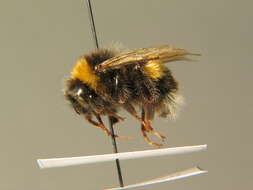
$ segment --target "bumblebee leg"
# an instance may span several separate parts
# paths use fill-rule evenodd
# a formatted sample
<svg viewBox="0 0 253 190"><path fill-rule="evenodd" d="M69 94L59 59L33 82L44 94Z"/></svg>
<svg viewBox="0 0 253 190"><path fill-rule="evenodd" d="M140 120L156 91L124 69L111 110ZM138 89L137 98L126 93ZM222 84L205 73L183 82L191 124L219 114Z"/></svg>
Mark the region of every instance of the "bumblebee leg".
<svg viewBox="0 0 253 190"><path fill-rule="evenodd" d="M145 127L142 125L141 130L143 136L145 141L149 144L153 146L161 146L163 145L155 142L154 142L147 136Z"/></svg>
<svg viewBox="0 0 253 190"><path fill-rule="evenodd" d="M107 136L108 134L108 136L112 136L112 133L105 127L103 122L99 114L98 114L94 112L95 117L96 117L99 122L100 123L101 123L108 132ZM132 138L129 136L121 136L114 134L114 137L125 140L128 140Z"/></svg>
<svg viewBox="0 0 253 190"><path fill-rule="evenodd" d="M113 117L119 120L123 121L125 118L120 116L113 112L107 112L108 115Z"/></svg>
<svg viewBox="0 0 253 190"><path fill-rule="evenodd" d="M148 121L144 121L145 123L144 127L147 132L151 133L157 137L161 139L165 139L166 137L161 135L152 128L150 123L152 122Z"/></svg>
<svg viewBox="0 0 253 190"><path fill-rule="evenodd" d="M145 112L143 108L142 111L142 119L143 121L141 125L141 131L145 141L149 144L153 146L161 146L163 145L152 141L147 135L146 132L150 132L150 129L146 127L148 126L145 125L144 117L145 119Z"/></svg>
<svg viewBox="0 0 253 190"><path fill-rule="evenodd" d="M140 117L138 115L134 107L130 104L125 104L124 107L124 109L138 120L140 121L143 126L147 125L146 124L146 122Z"/></svg>
<svg viewBox="0 0 253 190"><path fill-rule="evenodd" d="M111 135L111 131L110 133L109 129L106 128L99 115L98 115L100 119L100 120L101 121L97 122L93 120L92 119L92 115L90 114L86 114L85 117L86 120L91 124L97 127L102 129L106 134L106 135L110 136ZM95 113L95 115L97 118L98 119L97 115Z"/></svg>
<svg viewBox="0 0 253 190"><path fill-rule="evenodd" d="M123 105L124 109L138 120L141 122L143 122L144 125L143 119L142 121L141 117L139 117L135 109L132 104L128 103L127 103Z"/></svg>
<svg viewBox="0 0 253 190"><path fill-rule="evenodd" d="M154 108L152 104L145 104L143 107L144 118L144 122L145 122L144 126L147 132L151 133L157 137L161 139L165 139L166 137L161 135L153 129L151 125L151 121L154 117Z"/></svg>

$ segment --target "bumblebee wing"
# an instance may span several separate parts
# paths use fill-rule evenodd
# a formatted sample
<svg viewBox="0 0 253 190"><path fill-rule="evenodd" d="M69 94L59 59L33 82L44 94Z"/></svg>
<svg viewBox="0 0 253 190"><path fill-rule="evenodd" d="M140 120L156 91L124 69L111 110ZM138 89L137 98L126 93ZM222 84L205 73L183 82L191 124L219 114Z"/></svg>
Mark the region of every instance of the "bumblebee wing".
<svg viewBox="0 0 253 190"><path fill-rule="evenodd" d="M113 69L117 69L124 66L131 64L144 64L148 62L149 61L154 61L158 63L165 63L175 61L179 61L183 60L190 61L192 60L185 56L192 55L200 55L198 54L191 53L183 49L177 48L176 48L172 46L165 45L165 46L152 47L146 48L142 48L131 51L125 52L105 61L99 65L94 68L98 71L103 72L107 70Z"/></svg>

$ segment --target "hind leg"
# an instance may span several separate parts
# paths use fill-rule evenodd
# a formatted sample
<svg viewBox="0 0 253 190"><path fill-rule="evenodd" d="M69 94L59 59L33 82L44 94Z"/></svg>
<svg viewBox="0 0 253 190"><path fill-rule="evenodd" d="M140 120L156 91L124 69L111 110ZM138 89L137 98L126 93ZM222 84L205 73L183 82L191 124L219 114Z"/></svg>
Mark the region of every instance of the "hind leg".
<svg viewBox="0 0 253 190"><path fill-rule="evenodd" d="M138 120L141 122L141 131L144 138L148 144L155 146L160 146L162 145L154 142L148 137L146 133L151 133L161 139L164 139L165 137L161 135L157 132L151 127L151 123L150 120L154 118L153 117L154 113L152 112L153 110L151 106L154 106L150 104L151 105L145 106L142 110L142 117L139 117L134 107L129 103L125 104L124 105L124 109Z"/></svg>
<svg viewBox="0 0 253 190"><path fill-rule="evenodd" d="M142 110L142 118L141 118L143 122L142 121L141 128L142 134L144 138L147 143L153 146L161 146L163 145L152 141L147 135L146 132L151 133L159 138L164 139L165 137L160 135L158 132L154 131L150 124L150 121L145 121L145 117L146 115L144 107Z"/></svg>
<svg viewBox="0 0 253 190"><path fill-rule="evenodd" d="M141 130L144 140L149 144L153 146L162 146L162 144L157 143L153 141L147 136L146 132L147 132L143 124L141 126Z"/></svg>
<svg viewBox="0 0 253 190"><path fill-rule="evenodd" d="M144 127L146 131L163 140L163 139L167 138L166 137L160 134L151 127L151 122L149 121L144 121L145 123Z"/></svg>
<svg viewBox="0 0 253 190"><path fill-rule="evenodd" d="M145 104L142 109L143 118L142 116L143 119L144 117L144 124L145 122L144 126L147 132L148 132L152 134L161 139L165 139L165 136L160 135L160 134L153 129L151 125L151 121L154 117L154 105L152 104Z"/></svg>

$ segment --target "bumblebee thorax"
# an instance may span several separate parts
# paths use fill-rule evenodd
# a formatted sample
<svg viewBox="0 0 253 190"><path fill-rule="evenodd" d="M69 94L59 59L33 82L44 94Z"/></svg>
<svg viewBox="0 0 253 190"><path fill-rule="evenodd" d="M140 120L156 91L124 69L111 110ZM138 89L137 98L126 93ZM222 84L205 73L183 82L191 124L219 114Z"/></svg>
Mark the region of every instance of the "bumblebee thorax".
<svg viewBox="0 0 253 190"><path fill-rule="evenodd" d="M96 90L99 79L99 78L94 71L92 67L84 57L77 61L77 63L73 69L71 73L71 76L74 78L78 79L89 86L93 89Z"/></svg>

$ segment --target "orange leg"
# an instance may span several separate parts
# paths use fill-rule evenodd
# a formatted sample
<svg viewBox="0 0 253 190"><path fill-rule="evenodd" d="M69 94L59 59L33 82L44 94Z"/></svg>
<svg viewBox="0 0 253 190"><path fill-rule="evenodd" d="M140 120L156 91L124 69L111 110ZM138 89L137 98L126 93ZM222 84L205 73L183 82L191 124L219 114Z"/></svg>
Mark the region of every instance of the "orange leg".
<svg viewBox="0 0 253 190"><path fill-rule="evenodd" d="M111 133L105 126L102 121L101 119L101 122L97 122L93 120L92 121L92 117L89 113L89 115L85 115L85 119L91 124L94 126L95 126L102 129L106 134L106 135L110 136L111 134Z"/></svg>
<svg viewBox="0 0 253 190"><path fill-rule="evenodd" d="M125 103L127 104L123 104L125 105L123 106L125 110L133 116L138 120L141 122L142 122L142 121L141 117L139 117L134 107L132 107L134 106L129 103Z"/></svg>
<svg viewBox="0 0 253 190"><path fill-rule="evenodd" d="M163 140L164 139L167 137L161 135L157 132L151 127L151 122L149 121L144 121L145 123L144 127L147 132L151 133L157 137Z"/></svg>
<svg viewBox="0 0 253 190"><path fill-rule="evenodd" d="M163 145L155 142L154 142L147 136L145 127L142 125L141 130L143 136L145 141L149 144L153 146L161 146Z"/></svg>
<svg viewBox="0 0 253 190"><path fill-rule="evenodd" d="M117 119L122 121L126 119L125 118L120 116L113 112L107 112L108 115L116 118Z"/></svg>
<svg viewBox="0 0 253 190"><path fill-rule="evenodd" d="M161 144L156 143L150 140L151 139L147 136L146 132L151 133L161 139L164 139L165 137L161 135L157 132L151 127L151 123L150 120L147 119L147 115L148 109L146 112L144 108L143 110L142 108L142 117L139 117L135 109L130 103L126 103L125 105L124 103L124 109L138 120L141 122L141 128L142 134L144 138L148 143L148 144L156 146L161 146Z"/></svg>
<svg viewBox="0 0 253 190"><path fill-rule="evenodd" d="M146 132L151 133L161 139L162 139L166 138L158 133L159 132L154 131L150 124L150 121L144 121L145 119L145 112L143 108L142 111L142 121L143 121L141 125L141 128L142 134L147 143L154 146L159 146L163 145L152 141L147 135Z"/></svg>
<svg viewBox="0 0 253 190"><path fill-rule="evenodd" d="M92 121L92 116L90 115L85 115L85 119L86 118L88 122L97 127L102 129L106 134L106 135L111 136L112 134L109 129L106 128L99 114L98 114L94 112L93 113L98 121L99 122L97 122L93 120ZM130 137L124 136L122 136L114 135L114 137L121 139L127 140L131 138Z"/></svg>

